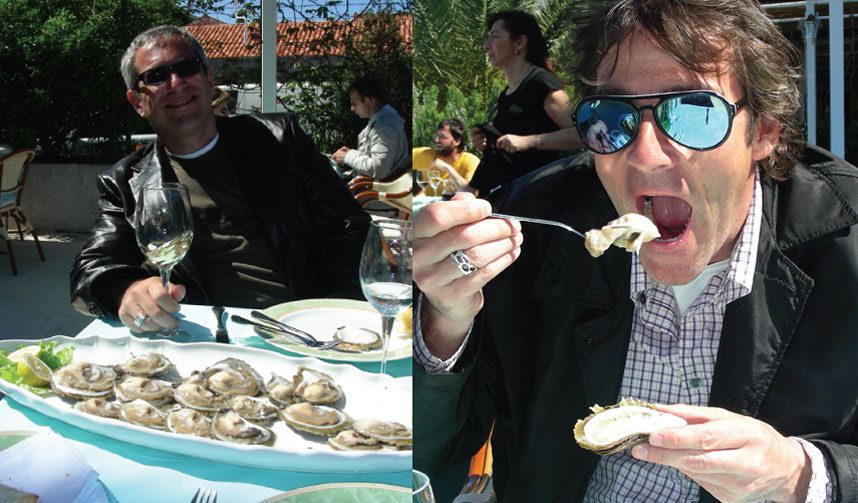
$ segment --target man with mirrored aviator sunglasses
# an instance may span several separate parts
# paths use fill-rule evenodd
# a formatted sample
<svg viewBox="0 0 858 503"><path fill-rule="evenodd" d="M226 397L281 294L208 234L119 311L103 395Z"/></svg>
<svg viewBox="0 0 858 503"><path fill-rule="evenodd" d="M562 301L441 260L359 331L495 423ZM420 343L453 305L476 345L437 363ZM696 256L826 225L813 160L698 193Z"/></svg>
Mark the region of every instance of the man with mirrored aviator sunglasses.
<svg viewBox="0 0 858 503"><path fill-rule="evenodd" d="M136 333L176 327L179 302L247 307L264 307L301 298L322 297L362 298L357 269L369 219L292 114L272 114L215 118L212 107L213 74L200 43L184 28L163 25L141 33L131 43L120 63L127 99L137 113L148 121L157 135L156 143L123 159L99 176L99 215L92 234L75 261L71 274L72 302L81 312L101 316L116 316ZM135 240L135 209L140 187L178 181L189 188L195 234L188 254L173 270L172 281L165 290L155 270L147 267Z"/></svg>
<svg viewBox="0 0 858 503"><path fill-rule="evenodd" d="M819 148L799 143L795 116L799 102L796 52L754 0L621 0L596 9L575 32L577 110L573 119L590 152L521 179L490 201L500 213L557 220L581 230L599 227L623 213L648 213L661 235L633 255L615 247L594 260L577 236L549 227L488 218L490 204L464 195L426 207L415 216L414 277L419 290L415 331L415 468L434 474L474 453L493 427L495 488L501 501L851 501L858 498L858 387L854 385L858 346L858 169ZM615 404L623 397L635 397L686 420L689 425L661 430L633 449L601 457L576 445L571 431L577 420L590 414L589 406Z"/></svg>

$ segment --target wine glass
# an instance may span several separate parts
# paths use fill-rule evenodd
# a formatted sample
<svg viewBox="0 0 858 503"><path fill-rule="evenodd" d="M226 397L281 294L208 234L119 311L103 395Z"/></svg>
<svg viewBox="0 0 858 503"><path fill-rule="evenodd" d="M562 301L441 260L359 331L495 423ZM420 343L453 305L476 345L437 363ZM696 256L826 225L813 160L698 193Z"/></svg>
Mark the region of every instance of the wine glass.
<svg viewBox="0 0 858 503"><path fill-rule="evenodd" d="M435 499L429 477L425 474L417 470L412 469L412 503L435 503Z"/></svg>
<svg viewBox="0 0 858 503"><path fill-rule="evenodd" d="M136 237L139 248L146 257L147 261L158 269L163 287L167 287L173 266L182 260L190 247L193 237L193 226L188 188L184 185L176 183L167 183L157 186L142 186L138 202L136 229ZM177 330L164 328L157 334L163 337L173 337L179 334Z"/></svg>
<svg viewBox="0 0 858 503"><path fill-rule="evenodd" d="M441 183L441 188L442 200L448 201L456 194L457 188L455 184L452 180L448 179L443 179Z"/></svg>
<svg viewBox="0 0 858 503"><path fill-rule="evenodd" d="M420 170L416 170L416 180L422 191L425 193L426 186L430 184L429 183L428 170L422 169Z"/></svg>
<svg viewBox="0 0 858 503"><path fill-rule="evenodd" d="M429 183L433 191L433 196L437 196L438 192L438 188L441 182L441 174L439 170L429 170Z"/></svg>
<svg viewBox="0 0 858 503"><path fill-rule="evenodd" d="M384 374L386 369L389 341L395 317L401 309L412 304L412 225L411 221L391 220L377 220L372 222L363 249L360 263L359 276L362 289L367 300L382 316L383 347L380 373Z"/></svg>

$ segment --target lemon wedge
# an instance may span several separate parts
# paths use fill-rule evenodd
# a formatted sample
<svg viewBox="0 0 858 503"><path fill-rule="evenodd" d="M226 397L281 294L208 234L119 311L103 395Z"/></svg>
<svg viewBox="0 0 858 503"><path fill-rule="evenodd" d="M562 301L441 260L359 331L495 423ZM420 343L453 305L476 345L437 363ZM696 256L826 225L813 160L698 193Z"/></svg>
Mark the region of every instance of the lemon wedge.
<svg viewBox="0 0 858 503"><path fill-rule="evenodd" d="M18 362L17 367L17 372L24 384L37 387L45 387L50 383L52 374L50 369L46 364L33 354L24 354L23 359Z"/></svg>
<svg viewBox="0 0 858 503"><path fill-rule="evenodd" d="M21 362L26 354L37 356L41 349L40 345L29 345L31 346L26 346L19 349L10 353L7 357L11 362L17 363Z"/></svg>

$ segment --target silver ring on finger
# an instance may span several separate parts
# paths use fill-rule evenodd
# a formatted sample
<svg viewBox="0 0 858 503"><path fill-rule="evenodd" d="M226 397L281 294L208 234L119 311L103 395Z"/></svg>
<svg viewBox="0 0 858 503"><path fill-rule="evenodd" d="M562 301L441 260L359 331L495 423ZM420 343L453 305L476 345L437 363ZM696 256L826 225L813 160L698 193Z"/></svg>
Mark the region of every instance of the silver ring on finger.
<svg viewBox="0 0 858 503"><path fill-rule="evenodd" d="M149 317L146 313L145 311L141 311L133 320L133 324L140 329Z"/></svg>
<svg viewBox="0 0 858 503"><path fill-rule="evenodd" d="M469 257L462 251L458 250L450 254L450 258L451 258L462 275L466 277L472 275L478 269L471 261Z"/></svg>

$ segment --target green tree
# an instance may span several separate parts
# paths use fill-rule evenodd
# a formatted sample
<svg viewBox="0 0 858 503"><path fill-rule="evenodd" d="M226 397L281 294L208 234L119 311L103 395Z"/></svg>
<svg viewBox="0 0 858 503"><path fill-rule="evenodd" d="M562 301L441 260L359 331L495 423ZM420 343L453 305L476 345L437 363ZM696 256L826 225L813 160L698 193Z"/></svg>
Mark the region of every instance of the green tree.
<svg viewBox="0 0 858 503"><path fill-rule="evenodd" d="M41 146L41 160L58 160L70 158L78 138L107 138L92 160L104 162L115 160L127 153L126 135L146 127L124 100L125 87L119 72L119 61L130 40L139 32L158 24L187 24L191 17L171 0L96 0L89 2L70 0L0 0L0 15L5 26L0 35L0 140L14 146Z"/></svg>

